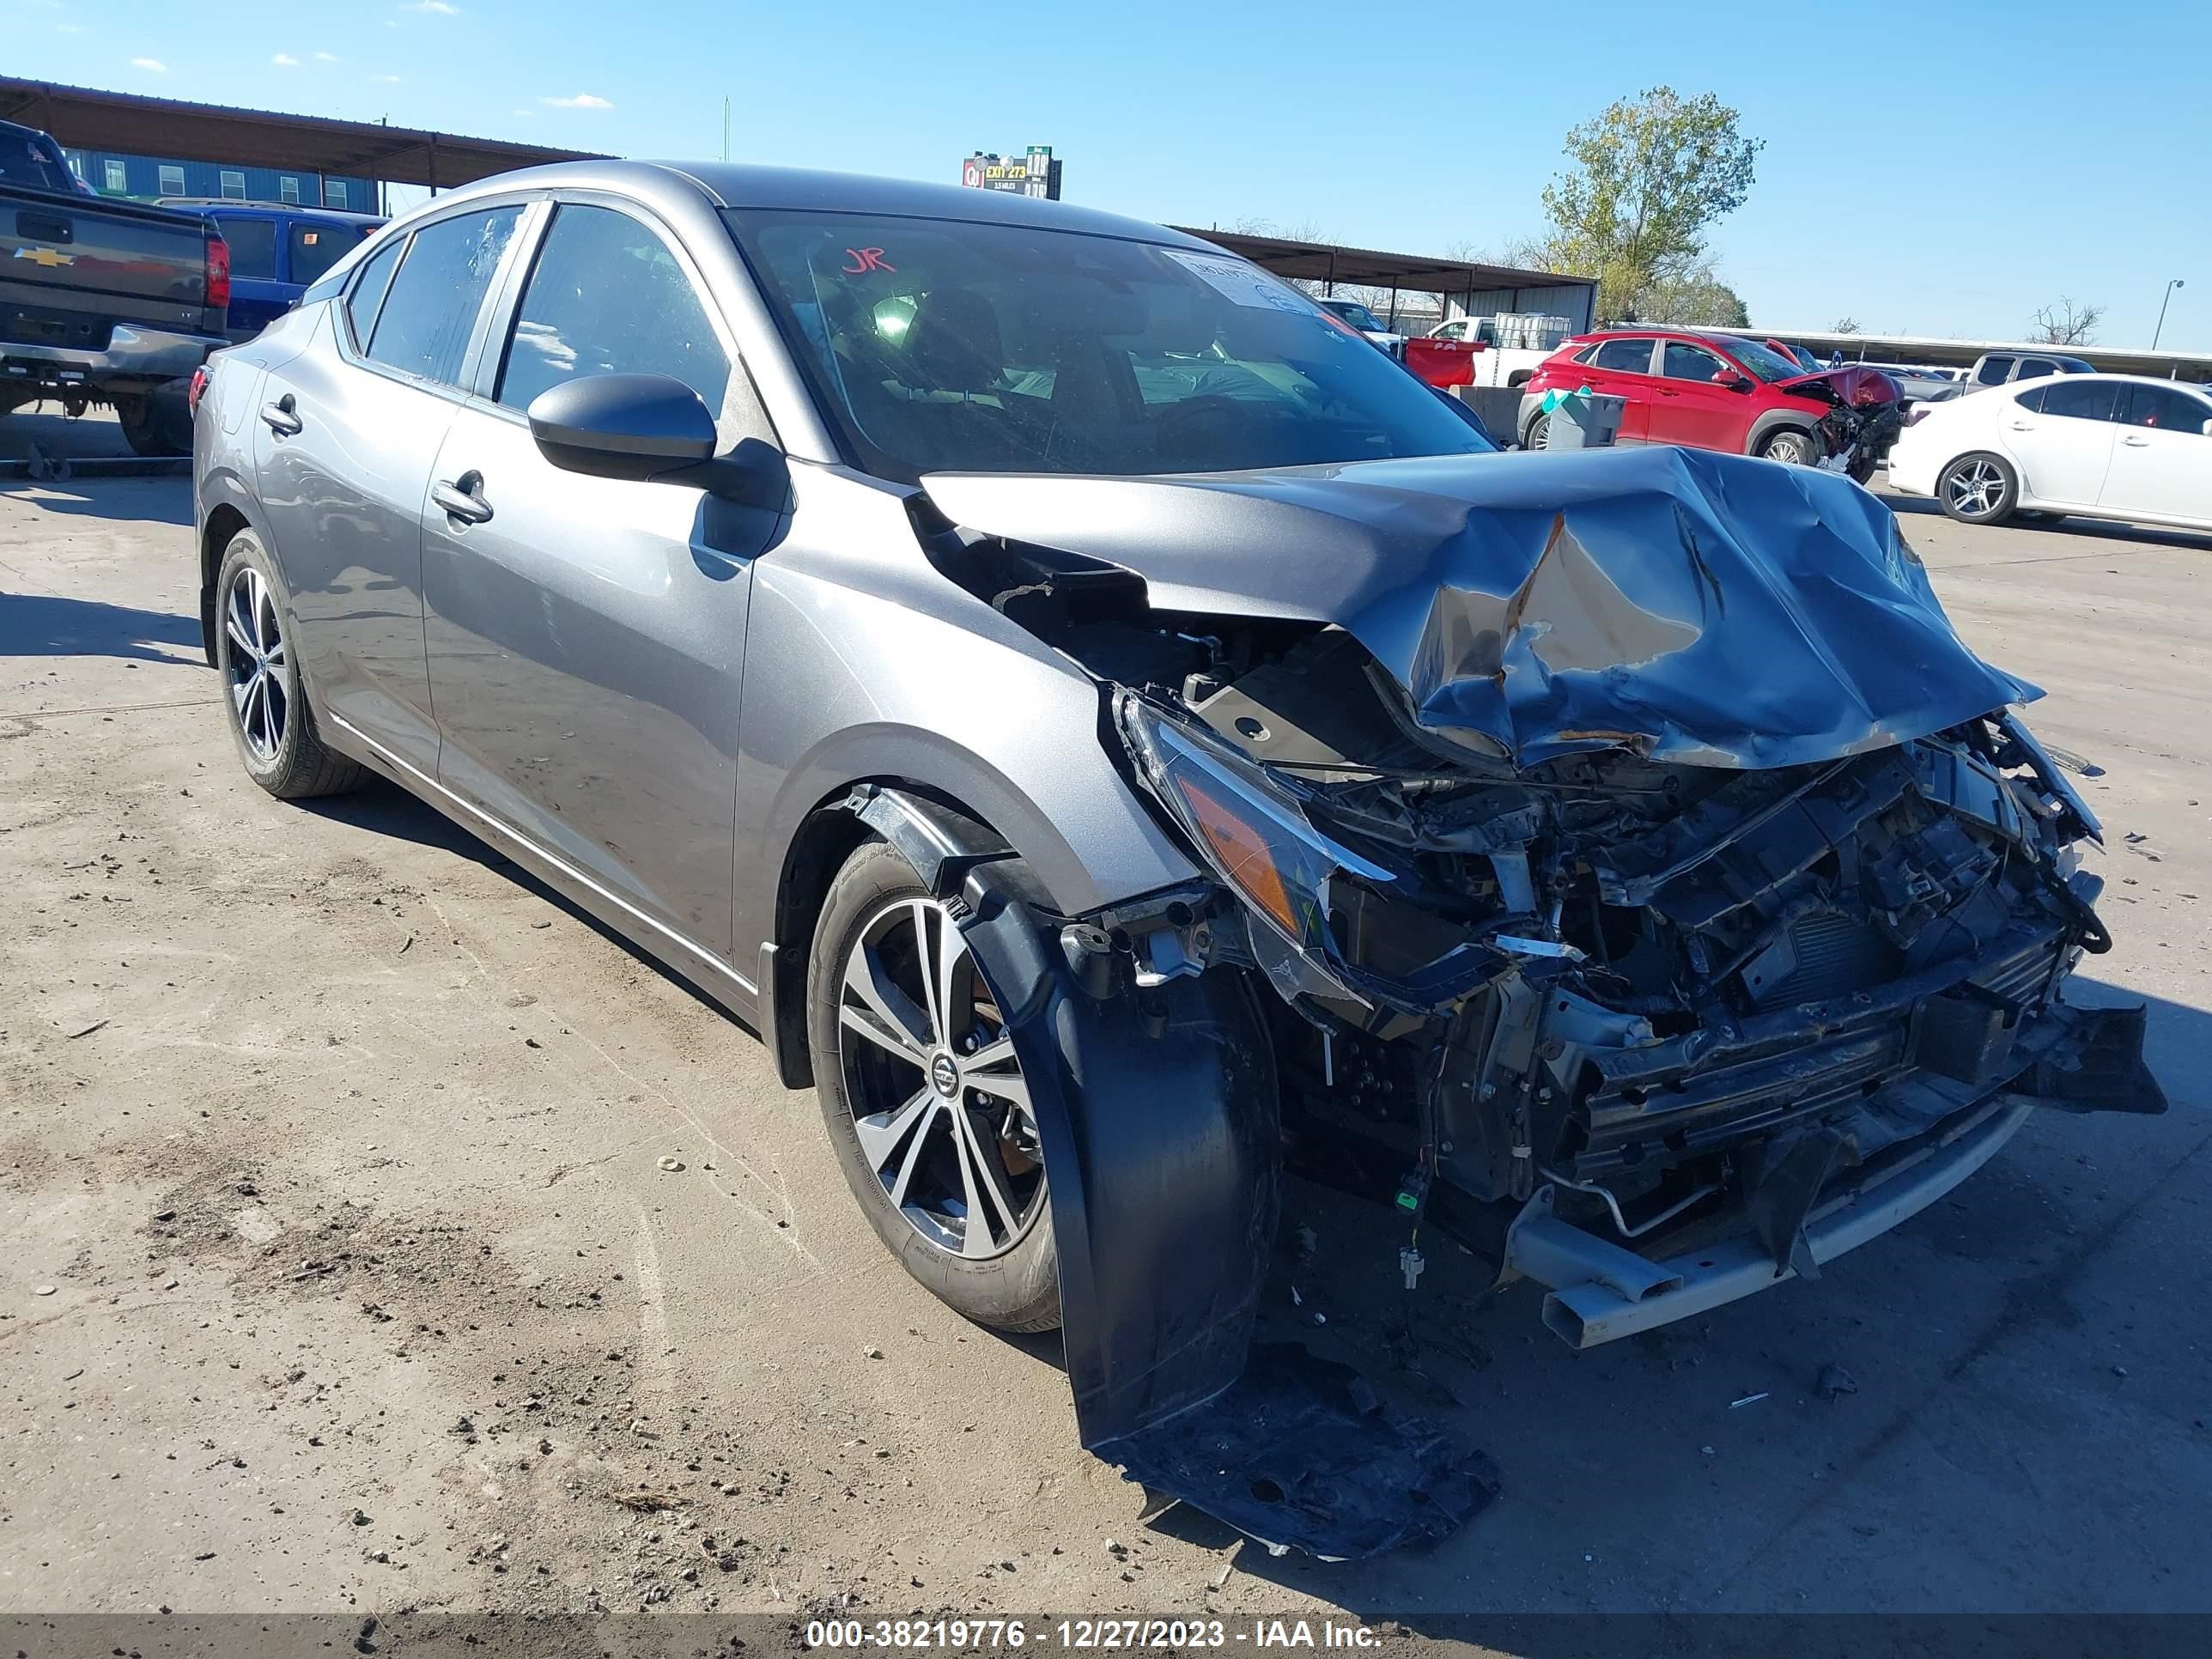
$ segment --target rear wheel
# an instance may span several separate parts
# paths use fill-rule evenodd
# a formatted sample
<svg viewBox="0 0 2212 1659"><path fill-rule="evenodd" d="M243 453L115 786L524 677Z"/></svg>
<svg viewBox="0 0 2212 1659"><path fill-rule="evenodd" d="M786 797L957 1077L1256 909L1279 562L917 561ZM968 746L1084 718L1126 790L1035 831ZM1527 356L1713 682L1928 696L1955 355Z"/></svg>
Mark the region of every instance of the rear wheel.
<svg viewBox="0 0 2212 1659"><path fill-rule="evenodd" d="M2012 514L2017 497L2017 481L2010 467L1998 457L1983 452L1957 457L1942 470L1936 481L1936 495L1942 512L1957 521L1972 524L1993 525L2002 522Z"/></svg>
<svg viewBox="0 0 2212 1659"><path fill-rule="evenodd" d="M359 787L370 775L357 763L327 748L320 740L294 651L284 633L289 622L273 568L252 532L241 531L229 544L216 580L216 669L226 692L227 721L246 769L257 784L279 799L298 799L343 793Z"/></svg>
<svg viewBox="0 0 2212 1659"><path fill-rule="evenodd" d="M189 457L192 450L192 425L180 394L173 397L160 392L118 398L115 407L124 438L134 454L149 459Z"/></svg>
<svg viewBox="0 0 2212 1659"><path fill-rule="evenodd" d="M1533 451L1547 448L1548 429L1552 416L1547 413L1540 413L1528 425L1523 439L1523 448Z"/></svg>
<svg viewBox="0 0 2212 1659"><path fill-rule="evenodd" d="M1771 434L1762 441L1758 453L1761 457L1785 465L1812 465L1816 459L1816 445L1812 434L1800 428L1784 428Z"/></svg>
<svg viewBox="0 0 2212 1659"><path fill-rule="evenodd" d="M1057 1258L1043 1160L1028 1090L994 994L951 915L890 845L872 842L854 853L834 881L817 928L808 972L809 1037L824 1125L847 1181L878 1237L918 1281L968 1319L1007 1331L1044 1331L1060 1324Z"/></svg>

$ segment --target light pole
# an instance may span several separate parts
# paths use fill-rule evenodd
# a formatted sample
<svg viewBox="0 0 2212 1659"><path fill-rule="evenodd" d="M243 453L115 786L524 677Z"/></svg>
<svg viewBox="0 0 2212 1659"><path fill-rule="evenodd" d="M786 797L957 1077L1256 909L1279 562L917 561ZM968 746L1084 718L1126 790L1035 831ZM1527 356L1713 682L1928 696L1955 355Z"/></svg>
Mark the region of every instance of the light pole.
<svg viewBox="0 0 2212 1659"><path fill-rule="evenodd" d="M2168 303L2173 290L2185 285L2184 279L2176 278L2170 280L2162 296L2158 321L2154 330L2151 349L2156 349Z"/></svg>

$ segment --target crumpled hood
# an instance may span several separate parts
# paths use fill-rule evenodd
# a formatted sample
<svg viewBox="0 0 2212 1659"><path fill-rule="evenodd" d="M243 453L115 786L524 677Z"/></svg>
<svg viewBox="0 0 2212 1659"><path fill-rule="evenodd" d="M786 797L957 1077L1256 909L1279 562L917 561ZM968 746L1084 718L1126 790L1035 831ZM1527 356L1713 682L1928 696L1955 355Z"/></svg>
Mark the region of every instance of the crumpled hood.
<svg viewBox="0 0 2212 1659"><path fill-rule="evenodd" d="M1155 609L1336 623L1355 636L1404 687L1423 727L1525 766L1573 751L1621 746L1662 760L1750 769L1813 763L1911 739L2042 693L1981 661L1957 635L1887 507L1848 480L1819 471L1668 446L1572 453L1429 458L1152 479L935 473L922 486L949 519L972 531L1110 562L1142 575Z"/></svg>

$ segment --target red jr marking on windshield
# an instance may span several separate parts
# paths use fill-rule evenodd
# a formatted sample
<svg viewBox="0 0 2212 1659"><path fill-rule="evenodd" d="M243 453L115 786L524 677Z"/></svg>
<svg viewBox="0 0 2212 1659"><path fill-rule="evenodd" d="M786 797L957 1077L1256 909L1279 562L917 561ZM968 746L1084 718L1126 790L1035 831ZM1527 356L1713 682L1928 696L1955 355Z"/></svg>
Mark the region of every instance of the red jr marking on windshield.
<svg viewBox="0 0 2212 1659"><path fill-rule="evenodd" d="M861 274L878 270L895 273L896 268L884 260L883 249L878 247L849 248L845 250L854 262L840 269L846 274Z"/></svg>

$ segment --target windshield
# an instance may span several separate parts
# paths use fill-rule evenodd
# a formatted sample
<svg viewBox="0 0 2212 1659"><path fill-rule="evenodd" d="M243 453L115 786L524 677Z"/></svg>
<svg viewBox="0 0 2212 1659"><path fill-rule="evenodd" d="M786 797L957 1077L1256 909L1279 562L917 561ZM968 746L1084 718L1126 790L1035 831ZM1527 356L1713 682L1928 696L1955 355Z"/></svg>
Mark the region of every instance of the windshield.
<svg viewBox="0 0 2212 1659"><path fill-rule="evenodd" d="M1758 343L1736 337L1730 337L1720 342L1729 354L1748 372L1759 380L1769 383L1796 378L1808 372L1805 368Z"/></svg>
<svg viewBox="0 0 2212 1659"><path fill-rule="evenodd" d="M729 213L727 216L824 414L868 471L908 483L933 471L1163 474L1487 452L1492 447L1444 401L1348 327L1280 282L1232 255L1030 227L796 211Z"/></svg>

